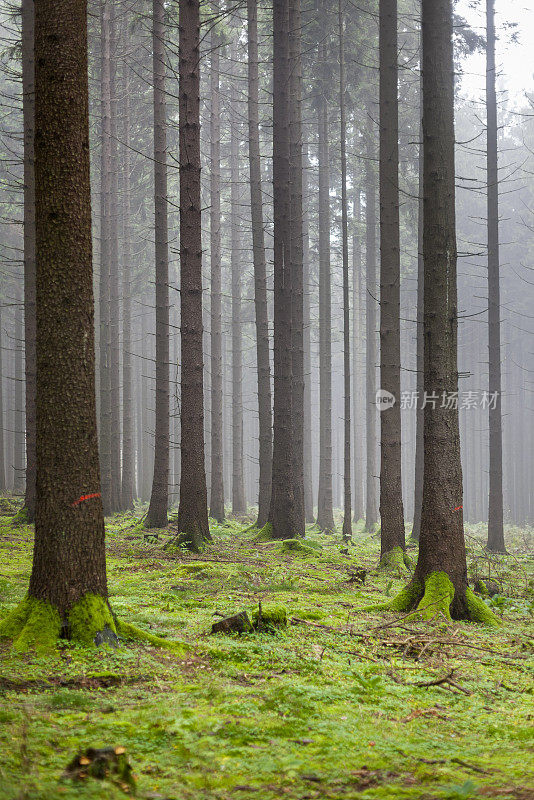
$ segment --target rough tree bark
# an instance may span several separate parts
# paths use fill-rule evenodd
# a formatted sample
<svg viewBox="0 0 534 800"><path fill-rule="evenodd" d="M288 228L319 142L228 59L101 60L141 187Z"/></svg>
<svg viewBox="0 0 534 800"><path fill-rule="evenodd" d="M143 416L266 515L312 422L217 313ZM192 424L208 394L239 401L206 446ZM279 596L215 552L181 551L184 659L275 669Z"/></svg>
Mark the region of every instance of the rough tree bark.
<svg viewBox="0 0 534 800"><path fill-rule="evenodd" d="M318 205L319 227L319 417L319 475L317 525L324 532L333 532L335 528L333 516L332 477L332 366L331 343L331 276L330 253L330 188L328 103L327 99L328 81L327 49L324 38L319 45L319 60L321 68L318 97L318 155L319 177ZM320 9L325 20L326 6L324 0Z"/></svg>
<svg viewBox="0 0 534 800"><path fill-rule="evenodd" d="M23 388L23 360L24 338L23 307L23 299L19 288L16 295L17 301L14 310L14 430L14 439L13 462L14 471L13 494L18 495L24 495L25 489L25 462L24 458L25 450L25 430Z"/></svg>
<svg viewBox="0 0 534 800"><path fill-rule="evenodd" d="M211 471L210 498L210 516L220 522L225 518L224 499L223 422L223 374L222 351L222 288L221 265L221 209L220 182L221 178L220 155L220 53L221 39L215 25L211 32L210 115L210 212L211 304Z"/></svg>
<svg viewBox="0 0 534 800"><path fill-rule="evenodd" d="M342 0L338 1L339 49L339 79L340 101L340 121L342 213L342 256L343 290L344 390L344 515L342 532L344 540L349 541L352 536L351 478L351 375L350 326L349 273L348 226L347 169L346 137L345 82L344 25Z"/></svg>
<svg viewBox="0 0 534 800"><path fill-rule="evenodd" d="M202 292L201 196L200 177L200 86L199 53L200 17L199 0L179 0L179 38L180 58L179 62L180 216L181 310L181 470L178 527L181 542L193 550L198 550L211 538L208 525L207 496L204 456L203 349Z"/></svg>
<svg viewBox="0 0 534 800"><path fill-rule="evenodd" d="M400 366L400 238L398 174L399 170L398 123L397 0L380 0L379 12L380 108L380 146L379 169L380 203L380 388L394 396L393 406L381 410L380 419L381 442L380 487L381 549L381 567L402 565L405 542L401 468L401 416L400 401L401 391Z"/></svg>
<svg viewBox="0 0 534 800"><path fill-rule="evenodd" d="M487 221L488 251L488 292L489 308L488 312L489 332L489 392L490 400L495 396L495 403L489 402L489 488L487 549L493 552L506 552L504 537L503 514L502 444L501 375L500 291L498 164L497 113L495 78L495 33L494 0L486 0L487 29L486 54L486 100L487 122Z"/></svg>
<svg viewBox="0 0 534 800"><path fill-rule="evenodd" d="M0 306L0 491L5 492L7 489L6 479L5 458L4 424L4 385L3 352L2 348L3 344L3 328L2 311Z"/></svg>
<svg viewBox="0 0 534 800"><path fill-rule="evenodd" d="M269 522L262 531L274 538L295 538L303 535L302 516L299 512L299 499L295 497L292 408L292 334L291 301L291 233L290 218L291 200L290 177L291 125L290 102L290 49L289 22L290 0L273 0L274 59L273 82L273 183L274 205L274 423L272 489Z"/></svg>
<svg viewBox="0 0 534 800"><path fill-rule="evenodd" d="M415 609L418 617L466 618L490 624L500 624L492 612L468 587L462 509L463 499L458 412L457 404L440 401L458 391L457 344L457 262L455 218L454 95L453 34L452 0L422 0L423 73L424 221L424 392L438 398L437 403L427 402L424 411L424 483L419 557L412 581L394 600L381 607L399 611Z"/></svg>
<svg viewBox="0 0 534 800"><path fill-rule="evenodd" d="M167 188L166 98L165 93L165 0L153 0L153 77L154 161L155 236L156 294L156 385L154 470L151 497L145 524L146 528L164 528L167 524L169 469L169 288Z"/></svg>
<svg viewBox="0 0 534 800"><path fill-rule="evenodd" d="M25 392L26 458L25 513L28 522L35 522L35 383L36 379L35 328L35 193L34 156L34 0L22 0L22 65L24 144L24 329L25 351Z"/></svg>
<svg viewBox="0 0 534 800"><path fill-rule="evenodd" d="M419 170L418 183L418 246L417 269L417 303L416 319L417 323L416 338L416 396L417 400L416 411L415 475L414 488L414 516L411 537L412 541L419 541L420 535L424 465L424 411L423 407L424 385L424 270L423 247L423 225L424 209L423 186L423 141L422 118L422 71L421 69L420 88L420 113L421 123L419 129L419 145L418 166Z"/></svg>
<svg viewBox="0 0 534 800"><path fill-rule="evenodd" d="M257 0L247 0L248 24L248 110L249 158L254 276L254 291L256 338L259 433L259 486L257 527L261 528L267 523L271 496L272 470L272 430L270 349L269 336L265 246L261 173L259 126L259 105Z"/></svg>
<svg viewBox="0 0 534 800"><path fill-rule="evenodd" d="M303 138L303 185L302 189L303 203L303 345L304 355L303 360L304 382L303 450L304 468L304 503L305 523L314 523L313 484L312 467L312 399L311 360L311 324L310 301L310 255L309 232L309 191L308 176L309 164L307 143Z"/></svg>

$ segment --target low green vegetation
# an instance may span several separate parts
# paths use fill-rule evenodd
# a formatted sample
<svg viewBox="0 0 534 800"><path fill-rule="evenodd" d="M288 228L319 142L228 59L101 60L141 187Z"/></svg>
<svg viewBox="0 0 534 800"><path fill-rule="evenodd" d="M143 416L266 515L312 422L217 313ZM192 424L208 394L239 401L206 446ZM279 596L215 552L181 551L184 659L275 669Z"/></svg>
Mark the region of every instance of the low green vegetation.
<svg viewBox="0 0 534 800"><path fill-rule="evenodd" d="M256 531L232 522L211 528L213 543L200 555L164 548L174 531L160 531L157 540L138 527L143 509L108 521L108 572L111 607L121 645L115 648L59 639L52 652L17 651L5 637L0 644L0 800L117 799L133 793L147 800L314 799L333 798L448 800L465 797L528 800L534 796L532 621L534 593L530 531L507 529L508 556L492 556L483 550L483 527L468 529L470 582L475 600L502 620L498 628L434 617L429 620L407 618L404 611L377 609L397 597L411 576L378 569L379 540L355 524L353 545L342 543L341 535L325 536L310 528L302 550L280 541L258 541ZM11 519L17 504L4 505L10 514L0 518L0 621L24 600L31 567L32 529ZM213 622L245 610L258 630L244 634L210 634ZM127 626L147 634L145 641L131 640ZM155 646L162 642L183 641L178 651ZM499 591L485 596L476 580ZM125 759L134 770L131 781Z"/></svg>

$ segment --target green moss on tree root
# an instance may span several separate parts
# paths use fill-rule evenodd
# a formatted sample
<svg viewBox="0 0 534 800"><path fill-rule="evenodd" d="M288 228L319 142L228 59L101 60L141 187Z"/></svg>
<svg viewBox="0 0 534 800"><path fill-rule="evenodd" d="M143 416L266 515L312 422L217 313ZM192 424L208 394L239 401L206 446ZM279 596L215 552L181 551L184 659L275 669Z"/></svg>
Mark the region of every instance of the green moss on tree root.
<svg viewBox="0 0 534 800"><path fill-rule="evenodd" d="M256 541L271 541L273 537L273 528L272 523L268 522L259 531L256 537L255 536Z"/></svg>
<svg viewBox="0 0 534 800"><path fill-rule="evenodd" d="M488 626L497 627L502 624L500 619L493 613L489 607L468 588L466 591L466 600L470 621L480 623Z"/></svg>
<svg viewBox="0 0 534 800"><path fill-rule="evenodd" d="M477 579L474 585L474 589L475 593L483 597L488 597L489 593L486 583L481 579Z"/></svg>
<svg viewBox="0 0 534 800"><path fill-rule="evenodd" d="M450 606L454 598L455 589L446 572L432 572L425 580L425 588L423 596L420 601L414 614L414 618L428 620L432 619L441 615L450 621L451 617L450 612Z"/></svg>
<svg viewBox="0 0 534 800"><path fill-rule="evenodd" d="M26 652L33 649L39 652L47 652L53 650L61 630L61 621L59 613L49 604L31 597L26 597L0 624L0 638L7 638L12 639L14 649L20 652Z"/></svg>
<svg viewBox="0 0 534 800"><path fill-rule="evenodd" d="M101 596L88 593L70 609L68 616L68 631L71 639L86 645L93 645L96 634L107 626L116 633L116 626L107 601Z"/></svg>
<svg viewBox="0 0 534 800"><path fill-rule="evenodd" d="M410 560L406 555L402 547L398 546L383 554L380 560L378 567L379 571L389 572L401 576L406 575L407 568L410 564Z"/></svg>
<svg viewBox="0 0 534 800"><path fill-rule="evenodd" d="M294 538L281 540L281 552L297 552L303 555L307 555L316 554L318 549L322 549L320 547L314 546L310 543L304 542L300 539Z"/></svg>
<svg viewBox="0 0 534 800"><path fill-rule="evenodd" d="M71 608L64 626L58 611L48 603L28 596L12 610L4 620L0 622L0 638L12 639L14 649L19 652L34 650L38 652L49 652L54 650L65 626L70 639L86 646L95 646L94 640L97 633L107 627L123 638L147 642L156 647L172 650L176 652L185 652L186 648L183 643L176 641L169 641L144 631L131 624L115 619L105 598L89 593Z"/></svg>

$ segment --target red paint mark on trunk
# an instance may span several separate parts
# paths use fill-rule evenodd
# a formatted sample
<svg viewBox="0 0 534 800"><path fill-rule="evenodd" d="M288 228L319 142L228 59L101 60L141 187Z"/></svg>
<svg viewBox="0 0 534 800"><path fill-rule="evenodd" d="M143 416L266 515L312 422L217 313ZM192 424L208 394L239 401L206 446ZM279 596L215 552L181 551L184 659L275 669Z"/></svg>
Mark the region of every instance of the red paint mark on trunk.
<svg viewBox="0 0 534 800"><path fill-rule="evenodd" d="M74 507L78 506L81 503L88 500L101 497L101 493L99 492L97 493L93 493L85 495L83 495L73 502L72 505Z"/></svg>

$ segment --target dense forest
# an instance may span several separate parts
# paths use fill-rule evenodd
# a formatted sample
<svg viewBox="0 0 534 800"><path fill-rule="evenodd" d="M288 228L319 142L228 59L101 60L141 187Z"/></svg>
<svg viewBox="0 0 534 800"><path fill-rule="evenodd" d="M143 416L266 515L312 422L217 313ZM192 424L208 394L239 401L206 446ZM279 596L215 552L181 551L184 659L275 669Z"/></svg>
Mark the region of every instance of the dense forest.
<svg viewBox="0 0 534 800"><path fill-rule="evenodd" d="M22 0L0 2L0 550L0 800L65 797L219 798L493 798L525 800L534 796L531 747L534 486L533 319L534 88L530 74L506 76L509 54L534 44L531 10L518 26L501 0L271 0Z"/></svg>

